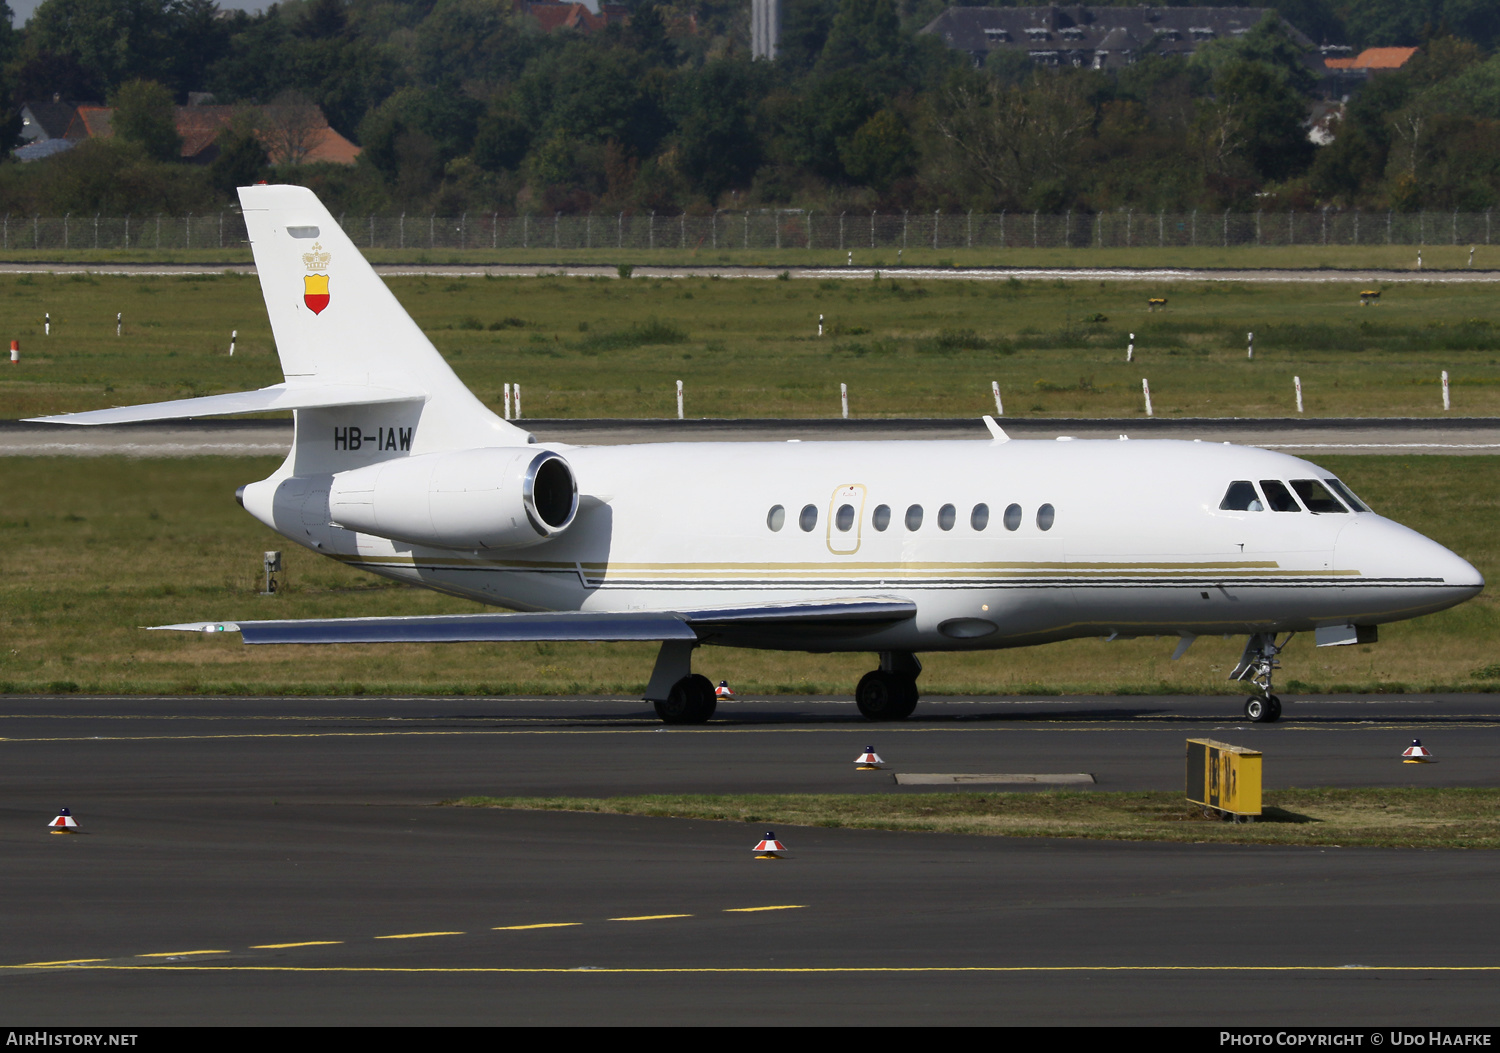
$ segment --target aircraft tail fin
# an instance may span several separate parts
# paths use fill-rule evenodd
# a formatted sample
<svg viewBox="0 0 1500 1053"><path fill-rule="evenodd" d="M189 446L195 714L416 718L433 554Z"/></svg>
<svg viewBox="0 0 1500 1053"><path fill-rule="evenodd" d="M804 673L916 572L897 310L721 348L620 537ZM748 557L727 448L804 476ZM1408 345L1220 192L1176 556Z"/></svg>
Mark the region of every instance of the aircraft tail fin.
<svg viewBox="0 0 1500 1053"><path fill-rule="evenodd" d="M288 185L255 185L238 191L269 318L288 387L361 387L423 400L415 418L400 422L412 428L413 444L400 452L432 452L458 448L526 444L528 434L495 415L464 386L311 189ZM335 408L307 408L298 410L298 440L328 441L338 428L357 426L370 411L352 416ZM345 404L353 407L373 400L363 399ZM381 427L380 419L362 422Z"/></svg>
<svg viewBox="0 0 1500 1053"><path fill-rule="evenodd" d="M258 390L38 418L45 422L95 425L293 409L297 432L289 466L300 472L336 471L392 456L534 442L528 433L495 415L465 387L312 191L291 185L258 185L238 190L285 383Z"/></svg>

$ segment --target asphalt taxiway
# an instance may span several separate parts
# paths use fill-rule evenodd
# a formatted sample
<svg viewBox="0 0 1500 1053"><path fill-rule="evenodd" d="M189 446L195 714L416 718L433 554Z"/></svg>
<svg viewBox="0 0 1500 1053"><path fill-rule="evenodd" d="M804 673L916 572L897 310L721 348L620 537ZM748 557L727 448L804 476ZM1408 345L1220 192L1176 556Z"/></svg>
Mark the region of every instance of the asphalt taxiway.
<svg viewBox="0 0 1500 1053"><path fill-rule="evenodd" d="M1492 455L1500 451L1500 418L1450 417L1442 418L1126 418L1114 419L1004 418L1006 434L1018 439L1170 439L1251 445L1307 456L1330 454L1408 454ZM673 442L820 441L919 440L942 439L988 441L991 437L980 417L923 419L527 419L517 422L540 441L584 445ZM72 427L23 421L0 421L0 456L97 456L160 457L285 455L294 435L290 419L168 421L109 426Z"/></svg>
<svg viewBox="0 0 1500 1053"><path fill-rule="evenodd" d="M31 1026L194 1023L894 1023L1487 1024L1500 989L1494 853L1102 842L782 828L790 858L758 862L750 849L763 830L750 824L440 807L437 802L470 793L573 795L652 792L929 792L853 768L858 751L873 743L896 772L1093 772L1100 790L1180 786L1183 738L1207 735L1264 750L1268 785L1495 785L1500 777L1500 696L1467 695L1291 700L1280 725L1245 725L1234 698L929 699L904 725L867 725L846 699L764 699L725 704L708 727L662 729L640 702L616 698L508 699L0 698L1 985L12 1020ZM1396 757L1413 736L1435 749L1439 764L1405 767ZM64 804L81 820L81 835L51 836L43 825Z"/></svg>

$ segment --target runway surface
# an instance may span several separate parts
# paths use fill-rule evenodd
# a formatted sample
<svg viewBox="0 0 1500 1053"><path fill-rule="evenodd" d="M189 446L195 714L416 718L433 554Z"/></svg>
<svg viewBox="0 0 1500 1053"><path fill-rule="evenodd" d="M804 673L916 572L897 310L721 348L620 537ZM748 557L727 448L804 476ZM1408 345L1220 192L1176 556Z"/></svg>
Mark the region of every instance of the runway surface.
<svg viewBox="0 0 1500 1053"><path fill-rule="evenodd" d="M1001 425L1016 439L1055 439L1062 435L1081 439L1160 438L1253 445L1311 457L1321 454L1493 454L1500 451L1500 418L1447 417L1443 418L1379 418L1071 419L1005 418ZM940 419L573 419L531 419L518 422L541 441L591 445L657 442L969 439L988 442L989 433L979 418ZM196 420L112 426L75 427L0 420L0 456L119 456L148 457L285 455L293 438L291 420Z"/></svg>
<svg viewBox="0 0 1500 1053"><path fill-rule="evenodd" d="M437 807L459 794L614 794L648 792L929 792L896 785L890 773L855 773L852 758L874 744L895 771L1091 771L1101 790L1179 787L1183 738L1210 735L1264 750L1268 785L1495 785L1500 779L1500 695L1293 699L1281 725L1244 725L1234 698L1029 698L926 700L905 725L867 725L848 700L784 698L727 703L708 727L663 729L640 702L626 699L263 699L0 697L0 878L7 892L0 935L0 984L16 1023L89 1026L183 1023L1038 1023L1381 1026L1491 1023L1500 983L1494 853L1100 842L779 828L791 858L756 862L750 849L764 829L750 824ZM1414 735L1435 750L1439 764L1404 767L1395 758ZM71 807L84 833L54 837L43 826L61 804Z"/></svg>

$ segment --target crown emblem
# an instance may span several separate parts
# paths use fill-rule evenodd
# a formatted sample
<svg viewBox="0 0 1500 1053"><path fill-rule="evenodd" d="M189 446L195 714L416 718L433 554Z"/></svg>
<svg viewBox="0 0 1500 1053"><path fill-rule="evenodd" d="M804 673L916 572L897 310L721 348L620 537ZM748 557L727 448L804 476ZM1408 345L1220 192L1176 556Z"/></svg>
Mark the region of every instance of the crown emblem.
<svg viewBox="0 0 1500 1053"><path fill-rule="evenodd" d="M324 272L328 269L331 259L331 253L323 250L320 243L315 242L310 251L303 254L302 258L307 269L312 272Z"/></svg>

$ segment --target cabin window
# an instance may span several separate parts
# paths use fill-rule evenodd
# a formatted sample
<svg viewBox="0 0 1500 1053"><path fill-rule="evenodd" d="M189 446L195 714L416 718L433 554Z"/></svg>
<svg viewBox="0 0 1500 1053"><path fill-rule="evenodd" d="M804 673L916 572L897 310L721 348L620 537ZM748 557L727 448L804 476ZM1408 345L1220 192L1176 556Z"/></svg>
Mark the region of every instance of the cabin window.
<svg viewBox="0 0 1500 1053"><path fill-rule="evenodd" d="M875 508L872 517L872 524L875 530L883 532L888 528L891 518L891 509L889 505L881 504Z"/></svg>
<svg viewBox="0 0 1500 1053"><path fill-rule="evenodd" d="M842 532L848 532L853 525L855 517L855 511L852 505L844 504L839 507L835 514L835 527Z"/></svg>
<svg viewBox="0 0 1500 1053"><path fill-rule="evenodd" d="M768 528L773 532L780 531L784 525L785 521L785 507L779 504L772 507L769 512L766 520Z"/></svg>
<svg viewBox="0 0 1500 1053"><path fill-rule="evenodd" d="M1296 501L1283 483L1276 480L1260 480L1260 486L1271 509L1280 512L1297 512L1301 510Z"/></svg>
<svg viewBox="0 0 1500 1053"><path fill-rule="evenodd" d="M1324 479L1324 483L1352 509L1356 512L1367 512L1372 510L1359 499L1339 480L1332 478Z"/></svg>
<svg viewBox="0 0 1500 1053"><path fill-rule="evenodd" d="M906 511L904 520L906 528L910 531L915 531L920 529L923 519L923 507L914 503Z"/></svg>
<svg viewBox="0 0 1500 1053"><path fill-rule="evenodd" d="M1260 500L1253 484L1249 481L1236 481L1231 483L1219 507L1223 510L1250 511L1264 511L1264 506Z"/></svg>
<svg viewBox="0 0 1500 1053"><path fill-rule="evenodd" d="M1010 531L1016 531L1021 523L1022 515L1021 505L1012 503L1006 508L1003 517L1003 523L1006 529Z"/></svg>
<svg viewBox="0 0 1500 1053"><path fill-rule="evenodd" d="M956 521L956 509L954 505L950 503L942 505L938 514L938 526L944 531L948 531L952 529Z"/></svg>
<svg viewBox="0 0 1500 1053"><path fill-rule="evenodd" d="M799 517L799 526L805 532L810 532L816 527L818 516L818 510L815 505L807 504L801 511Z"/></svg>
<svg viewBox="0 0 1500 1053"><path fill-rule="evenodd" d="M1050 530L1054 522L1055 516L1055 508L1050 504L1042 504L1038 510L1036 518L1036 523L1040 530L1045 531Z"/></svg>
<svg viewBox="0 0 1500 1053"><path fill-rule="evenodd" d="M974 506L970 519L972 529L976 531L982 531L986 529L989 521L989 509L987 504L981 503Z"/></svg>
<svg viewBox="0 0 1500 1053"><path fill-rule="evenodd" d="M1311 513L1347 513L1347 510L1319 480L1305 479L1307 480L1292 480L1291 485L1296 494L1301 498L1304 505Z"/></svg>

